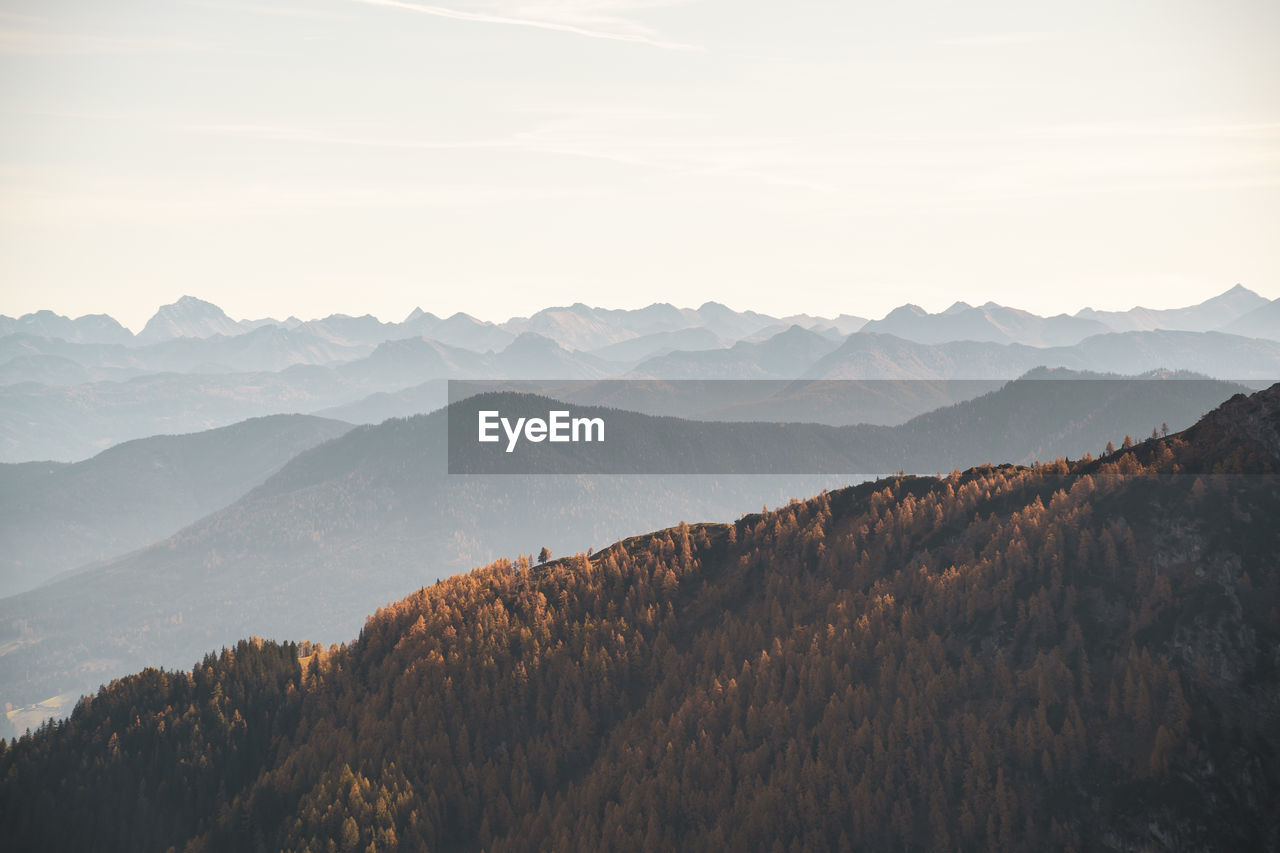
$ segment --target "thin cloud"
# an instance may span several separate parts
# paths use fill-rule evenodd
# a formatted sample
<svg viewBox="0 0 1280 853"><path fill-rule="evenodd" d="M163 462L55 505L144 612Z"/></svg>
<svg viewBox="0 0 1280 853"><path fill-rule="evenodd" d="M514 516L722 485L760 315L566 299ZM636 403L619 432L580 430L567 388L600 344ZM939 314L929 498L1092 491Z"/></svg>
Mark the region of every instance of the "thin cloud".
<svg viewBox="0 0 1280 853"><path fill-rule="evenodd" d="M185 125L181 131L241 137L281 142L418 151L482 150L523 152L606 162L691 176L726 177L826 193L835 189L828 181L793 174L797 167L810 162L814 152L797 149L798 141L787 137L750 138L696 135L656 135L641 132L634 120L598 127L583 118L550 123L503 137L455 140L428 140L380 135L333 133L300 127L229 123Z"/></svg>
<svg viewBox="0 0 1280 853"><path fill-rule="evenodd" d="M118 53L161 52L186 52L204 49L194 43L180 40L74 34L10 28L0 28L0 54L41 56L46 55L72 55Z"/></svg>
<svg viewBox="0 0 1280 853"><path fill-rule="evenodd" d="M490 13L472 12L438 6L424 5L396 0L353 0L366 5L394 8L442 18L464 21L526 27L567 33L595 39L611 40L645 45L670 50L703 50L700 46L664 40L646 29L628 23L625 30L619 29L605 29L598 26L590 27L551 19L523 18ZM622 23L626 22L606 20L599 24Z"/></svg>
<svg viewBox="0 0 1280 853"><path fill-rule="evenodd" d="M182 5L205 8L270 16L318 20L332 20L341 19L343 15L334 11L310 8L278 6L259 3L239 3L217 2L213 0L183 0Z"/></svg>

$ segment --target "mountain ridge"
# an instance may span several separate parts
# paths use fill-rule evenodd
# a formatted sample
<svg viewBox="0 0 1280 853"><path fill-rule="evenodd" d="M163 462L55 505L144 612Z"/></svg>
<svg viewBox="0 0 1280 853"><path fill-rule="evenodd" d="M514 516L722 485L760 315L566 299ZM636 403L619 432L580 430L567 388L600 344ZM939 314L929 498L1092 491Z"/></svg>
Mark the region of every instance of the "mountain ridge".
<svg viewBox="0 0 1280 853"><path fill-rule="evenodd" d="M447 476L447 412L356 428L297 455L268 480L231 504L143 550L76 576L0 602L0 643L15 643L0 659L0 700L24 706L56 694L75 693L146 662L175 666L206 648L252 634L302 637L329 642L358 630L354 617L427 581L428 566L451 572L544 544L556 551L576 550L686 518L732 515L858 479L839 474L766 477L671 477L564 474L537 477ZM967 461L1012 461L1066 450L1100 452L1108 440L1120 443L1126 431L1143 438L1163 420L1182 427L1239 389L1224 383L1181 382L1161 413L1152 412L1128 383L1031 381L896 428L844 428L730 424L727 433L715 425L631 415L648 441L634 448L638 462L652 462L654 436L681 435L685 450L699 440L725 459L787 459L799 452L862 454L868 470L948 470ZM907 456L926 453L915 468Z"/></svg>
<svg viewBox="0 0 1280 853"><path fill-rule="evenodd" d="M1088 461L974 468L945 477L895 477L827 493L729 523L681 524L539 566L507 559L420 590L373 613L355 641L342 646L244 641L186 671L147 671L104 688L61 723L45 726L0 752L0 814L7 835L26 847L306 849L337 841L346 847L517 850L605 849L1139 849L1150 846L1218 850L1269 849L1280 837L1271 809L1280 790L1275 702L1280 584L1274 566L1280 531L1256 521L1280 512L1279 386L1233 397L1186 431ZM110 819L67 822L67 808Z"/></svg>
<svg viewBox="0 0 1280 853"><path fill-rule="evenodd" d="M968 339L1047 346L1072 345L1090 334L1155 329L1206 331L1222 329L1269 301L1239 284L1196 305L1172 309L1133 308L1126 311L1097 311L1087 307L1071 315L1044 316L991 302L975 307L959 300L935 315L910 302L895 308L876 321L844 313L830 318L806 314L774 317L748 310L739 312L717 302L707 302L695 309L657 302L640 309L609 309L579 304L547 307L527 317L511 317L502 322L482 321L460 311L444 319L417 306L400 322L384 323L371 315L356 317L340 314L304 321L291 317L282 322L271 318L234 321L214 304L189 295L160 307L136 336L107 315L86 315L74 321L46 310L16 318L0 315L0 335L27 333L85 343L149 344L178 337L242 334L269 325L292 329L302 326L336 344L373 346L397 338L427 336L449 345L470 347L480 352L501 349L523 331L533 331L558 340L572 350L594 350L649 334L701 327L730 342L745 339L771 326L797 326L846 336L857 331L887 332L925 344Z"/></svg>

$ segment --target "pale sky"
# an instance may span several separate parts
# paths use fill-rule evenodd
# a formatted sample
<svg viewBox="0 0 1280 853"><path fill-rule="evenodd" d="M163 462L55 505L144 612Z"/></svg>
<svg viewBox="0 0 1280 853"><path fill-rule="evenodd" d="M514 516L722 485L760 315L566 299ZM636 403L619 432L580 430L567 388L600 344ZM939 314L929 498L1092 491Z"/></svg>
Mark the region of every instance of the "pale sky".
<svg viewBox="0 0 1280 853"><path fill-rule="evenodd" d="M0 312L110 313L137 331L159 305L189 293L218 303L234 317L364 313L398 321L416 305L442 315L462 310L493 321L576 300L612 308L712 300L771 313L880 315L907 300L938 311L956 300L1001 302L1041 312L1188 305L1240 283L1272 299L1280 295L1280 6L1272 0L1007 3L690 0L376 0L1 0L0 5Z"/></svg>

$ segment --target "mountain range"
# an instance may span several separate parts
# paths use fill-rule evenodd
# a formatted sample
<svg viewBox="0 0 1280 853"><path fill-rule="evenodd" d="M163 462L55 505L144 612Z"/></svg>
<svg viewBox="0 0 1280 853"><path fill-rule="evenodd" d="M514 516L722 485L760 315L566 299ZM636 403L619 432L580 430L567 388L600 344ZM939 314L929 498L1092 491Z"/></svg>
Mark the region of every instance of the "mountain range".
<svg viewBox="0 0 1280 853"><path fill-rule="evenodd" d="M1221 331L1250 313L1275 304L1239 284L1195 306L1173 309L1132 308L1127 311L1097 311L1086 307L1075 314L1046 317L991 302L975 307L959 301L936 315L908 302L877 321L843 313L833 318L804 315L776 317L750 311L738 312L711 301L694 310L661 303L635 310L595 308L582 303L544 309L528 317L514 317L500 323L479 320L462 312L443 318L417 307L400 323L381 322L369 314L359 317L337 314L304 322L293 316L283 321L272 318L236 321L212 303L188 295L160 308L136 336L107 315L87 315L73 320L46 310L16 318L0 315L0 335L27 334L83 343L153 344L177 338L234 337L267 326L301 330L345 347L373 346L396 338L423 337L481 352L502 349L521 333L532 332L553 339L569 350L596 350L643 337L700 328L727 342L774 335L792 325L843 338L862 329L926 343L966 340L1046 346L1068 346L1098 333L1154 330ZM1269 326L1267 337L1280 336L1280 330Z"/></svg>
<svg viewBox="0 0 1280 853"><path fill-rule="evenodd" d="M719 468L684 465L684 476L601 476L599 467L537 477L446 475L447 411L360 427L298 454L246 495L155 544L0 601L0 701L22 708L37 704L50 713L99 683L147 664L182 665L202 652L246 635L295 636L331 643L356 632L360 615L423 584L492 559L549 547L556 553L572 552L689 518L727 517L861 479L844 472L937 471L994 460L1010 462L1102 451L1108 440L1119 445L1126 432L1142 439L1163 422L1177 430L1241 389L1218 381L1053 381L1031 378L893 427L706 423L610 411L610 426L634 437L629 471L670 471L657 465L666 456L700 447ZM724 472L745 459L755 471L799 471L794 475L765 477L689 476L699 470ZM29 466L0 466L0 478L30 482ZM46 509L57 509L59 492L52 491ZM59 510L44 529L64 523Z"/></svg>
<svg viewBox="0 0 1280 853"><path fill-rule="evenodd" d="M223 426L252 417L299 411L361 423L427 412L444 404L443 379L567 379L640 378L674 379L1013 379L1039 366L1132 375L1158 370L1191 371L1216 378L1265 381L1280 376L1280 334L1276 330L1276 304L1238 286L1197 306L1163 311L1092 312L1044 317L990 303L976 308L960 302L937 315L908 304L873 322L853 315L775 317L709 302L694 310L660 303L636 310L597 309L578 302L493 324L460 313L443 318L417 308L399 324L366 315L233 321L218 306L188 296L161 308L136 337L104 314L71 319L45 311L16 318L0 317L0 461L81 461L119 442L161 433L181 433Z"/></svg>
<svg viewBox="0 0 1280 853"><path fill-rule="evenodd" d="M48 581L58 573L113 558L161 540L245 494L302 451L336 437L350 429L350 424L304 415L276 415L195 434L158 436L123 443L84 461L72 464L40 463L0 466L0 540L6 544L0 559L0 596L12 595Z"/></svg>
<svg viewBox="0 0 1280 853"><path fill-rule="evenodd" d="M370 615L357 639L339 646L246 639L175 671L150 669L107 685L65 719L0 747L0 833L18 849L349 850L852 850L856 849L1269 850L1280 844L1277 691L1280 528L1266 522L1280 515L1280 384L1250 397L1237 394L1184 432L1137 443L1101 459L977 467L942 477L892 476L723 523L680 524L543 564L509 558L416 591ZM288 495L298 522L320 506L343 506L358 523L412 485L416 470L393 487L396 468L362 455L386 448L395 458L429 418L359 429L303 454L255 493L259 501ZM232 570L223 551L210 555L203 574L220 577L204 606L230 609L229 594L256 575ZM310 575L282 588L275 608L321 581ZM419 581L429 584L439 550L418 552ZM288 551L307 541L305 525L276 535ZM331 491L341 481L366 493L358 504ZM173 569L151 573L150 582L173 588Z"/></svg>

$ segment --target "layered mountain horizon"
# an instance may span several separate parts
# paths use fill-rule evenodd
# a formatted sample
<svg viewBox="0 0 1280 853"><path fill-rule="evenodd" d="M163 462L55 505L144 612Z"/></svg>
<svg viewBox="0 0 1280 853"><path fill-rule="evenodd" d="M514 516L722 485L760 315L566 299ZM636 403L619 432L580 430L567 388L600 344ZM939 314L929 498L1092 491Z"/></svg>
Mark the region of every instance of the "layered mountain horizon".
<svg viewBox="0 0 1280 853"><path fill-rule="evenodd" d="M447 344L465 339L475 347L500 348L525 331L553 337L570 350L594 350L635 338L702 327L732 342L793 325L843 337L861 329L893 334L922 343L963 340L1021 343L1037 346L1068 345L1095 334L1122 331L1227 331L1253 328L1263 317L1274 316L1276 302L1238 284L1198 304L1175 309L1150 309L1138 305L1126 311L1098 311L1086 306L1075 313L1045 316L990 301L978 307L959 300L936 314L907 302L877 320L848 314L829 317L800 314L776 317L752 311L739 312L712 300L693 310L658 302L640 309L606 309L581 303L545 308L528 317L514 316L500 322L479 319L462 311L443 318L416 306L401 322L384 322L369 314L358 316L335 314L306 321L293 317L233 320L216 304L188 294L159 308L136 335L107 314L90 314L73 319L46 309L16 317L0 315L0 335L23 334L62 339L73 343L147 345L179 338L235 337L268 326L306 331L337 344L374 344L403 337L429 337Z"/></svg>
<svg viewBox="0 0 1280 853"><path fill-rule="evenodd" d="M460 313L444 318L417 308L399 323L342 315L310 320L234 320L213 304L188 296L161 308L136 336L104 314L72 320L45 310L18 318L0 317L0 462L80 461L121 442L156 434L201 431L256 417L299 412L363 424L430 411L444 404L445 379L1014 379L1040 366L1132 376L1159 370L1190 371L1216 379L1267 381L1280 377L1280 324L1276 304L1239 285L1216 297L1183 309L1092 312L1047 317L991 303L976 307L960 302L935 315L908 304L875 321L851 315L775 317L709 302L693 310L659 302L636 310L594 308L579 302L494 324Z"/></svg>
<svg viewBox="0 0 1280 853"><path fill-rule="evenodd" d="M334 645L250 638L209 653L191 669L145 669L79 701L69 718L0 744L0 832L21 849L341 850L788 849L1271 849L1279 836L1276 714L1280 530L1262 522L1280 512L1280 389L1279 385L1249 396L1236 394L1184 431L1129 444L1100 458L975 467L936 477L899 476L842 488L731 521L676 524L559 559L503 559L416 591L367 617L357 639ZM385 466L360 458L287 470L256 494L283 496L394 470L415 424L389 420L395 439L359 429L299 457L308 460L336 445L391 450Z"/></svg>
<svg viewBox="0 0 1280 853"><path fill-rule="evenodd" d="M536 467L541 476L450 475L449 424L482 403L507 411L563 404L514 390L467 398L445 409L360 427L315 417L279 416L187 436L132 441L80 463L0 465L1 538L11 546L0 566L10 597L0 599L0 702L13 706L12 723L66 711L79 694L144 665L178 665L207 649L252 634L337 642L357 630L364 613L418 585L539 544L560 552L583 549L689 518L729 517L892 471L932 472L984 463L1025 463L1062 456L1077 458L1164 430L1180 430L1245 388L1233 383L1168 373L1132 380L1044 369L1012 382L749 383L737 406L710 384L589 382L553 384L576 412L608 417L612 452L592 463L553 459ZM820 422L840 398L848 412L834 424ZM865 420L879 406L879 423Z"/></svg>

